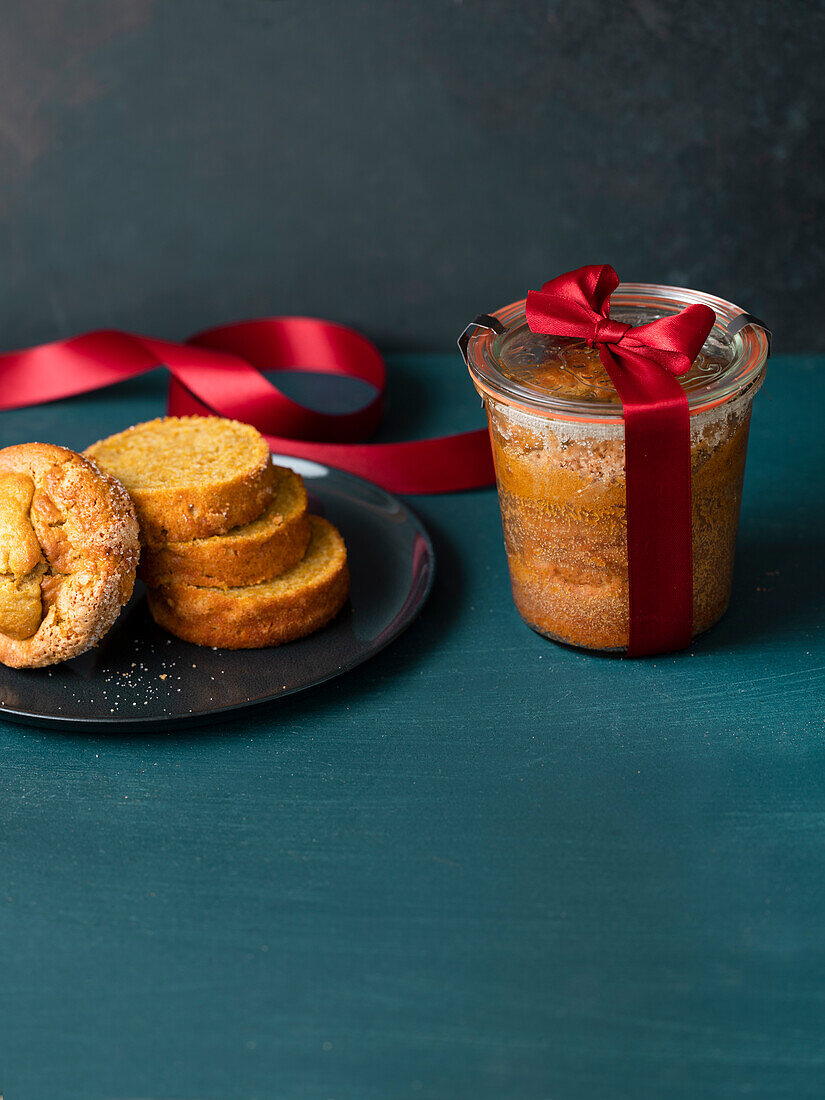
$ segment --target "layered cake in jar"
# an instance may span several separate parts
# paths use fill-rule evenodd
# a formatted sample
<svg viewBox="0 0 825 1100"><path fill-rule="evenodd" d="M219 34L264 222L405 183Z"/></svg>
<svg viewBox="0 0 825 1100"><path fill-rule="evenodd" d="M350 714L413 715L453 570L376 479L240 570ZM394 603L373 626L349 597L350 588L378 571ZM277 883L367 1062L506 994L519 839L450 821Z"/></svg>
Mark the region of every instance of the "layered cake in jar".
<svg viewBox="0 0 825 1100"><path fill-rule="evenodd" d="M629 623L624 427L620 400L595 350L584 341L534 333L528 329L522 300L494 313L502 332L476 327L466 349L472 379L485 403L494 457L506 548L515 605L528 626L551 639L589 649L622 652L628 647ZM611 318L636 327L700 302L715 310L717 320L691 370L680 378L690 406L693 576L693 637L705 632L723 615L729 601L752 402L762 380L768 351L768 335L753 323L741 326L742 310L731 304L697 291L623 283L611 298Z"/></svg>

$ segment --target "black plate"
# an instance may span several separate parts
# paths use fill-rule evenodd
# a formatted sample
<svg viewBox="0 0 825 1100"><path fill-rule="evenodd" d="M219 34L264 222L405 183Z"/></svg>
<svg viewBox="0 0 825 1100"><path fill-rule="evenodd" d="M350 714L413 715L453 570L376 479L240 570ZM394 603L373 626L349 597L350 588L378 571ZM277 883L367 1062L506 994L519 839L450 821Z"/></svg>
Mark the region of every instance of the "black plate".
<svg viewBox="0 0 825 1100"><path fill-rule="evenodd" d="M197 721L266 702L308 688L348 671L381 650L411 623L430 593L434 572L433 546L419 521L400 501L377 486L333 468L287 456L274 456L275 462L292 467L305 478L312 512L328 517L342 532L347 546L352 582L350 599L335 621L307 638L276 648L234 651L198 647L175 638L156 626L150 616L141 584L100 647L69 662L46 669L16 670L0 666L0 716L29 724L127 731Z"/></svg>

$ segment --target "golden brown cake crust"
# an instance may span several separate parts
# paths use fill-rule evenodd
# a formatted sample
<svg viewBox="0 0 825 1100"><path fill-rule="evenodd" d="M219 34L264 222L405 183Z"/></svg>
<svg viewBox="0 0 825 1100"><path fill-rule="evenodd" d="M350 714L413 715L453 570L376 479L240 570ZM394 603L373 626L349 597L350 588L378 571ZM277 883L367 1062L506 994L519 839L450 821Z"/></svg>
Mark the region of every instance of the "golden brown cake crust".
<svg viewBox="0 0 825 1100"><path fill-rule="evenodd" d="M182 639L199 645L235 649L273 646L305 636L329 622L343 606L349 593L349 576L344 542L336 528L324 519L312 515L310 519L312 531L306 555L298 565L281 576L259 585L222 589L173 582L148 590L149 607L157 623Z"/></svg>
<svg viewBox="0 0 825 1100"><path fill-rule="evenodd" d="M267 508L275 492L276 478L266 440L252 426L224 418L191 416L162 418L139 424L89 446L83 454L93 459L102 469L121 480L131 494L140 523L142 543L149 546L207 538L251 522Z"/></svg>
<svg viewBox="0 0 825 1100"><path fill-rule="evenodd" d="M151 586L181 580L191 585L225 588L256 584L275 577L295 566L304 556L310 537L310 524L307 512L307 494L301 478L291 470L275 466L277 489L271 504L258 519L220 535L184 542L169 542L159 547L146 547L141 557L138 576Z"/></svg>
<svg viewBox="0 0 825 1100"><path fill-rule="evenodd" d="M124 487L85 458L65 448L50 444L28 443L0 449L0 481L6 489L6 502L24 486L32 489L24 521L8 526L9 515L0 515L0 545L13 548L14 554L0 553L3 587L10 600L16 600L25 586L27 600L40 600L40 623L29 637L20 636L26 629L18 623L14 634L0 632L0 662L13 667L41 667L74 657L94 646L112 625L132 591L139 552L138 526L133 505ZM40 560L24 577L14 571L33 560L22 553L25 522L29 524L40 547Z"/></svg>

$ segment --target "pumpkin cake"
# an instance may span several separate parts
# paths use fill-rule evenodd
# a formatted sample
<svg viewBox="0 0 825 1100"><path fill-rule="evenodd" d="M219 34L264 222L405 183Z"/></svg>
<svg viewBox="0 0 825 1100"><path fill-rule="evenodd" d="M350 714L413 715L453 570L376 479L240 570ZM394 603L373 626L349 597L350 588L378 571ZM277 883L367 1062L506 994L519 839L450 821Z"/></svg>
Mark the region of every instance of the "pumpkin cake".
<svg viewBox="0 0 825 1100"><path fill-rule="evenodd" d="M89 446L84 453L106 472L119 479L130 493L136 509L144 545L150 547L176 542L210 538L257 519L268 506L275 492L277 480L266 439L250 425L222 418L193 416L161 418L137 425Z"/></svg>
<svg viewBox="0 0 825 1100"><path fill-rule="evenodd" d="M310 516L311 534L306 554L297 565L274 579L253 585L222 588L190 584L176 579L148 589L149 610L159 625L182 639L196 644L230 649L255 648L278 645L308 635L327 623L340 611L349 594L349 576L344 542L336 528L322 517Z"/></svg>
<svg viewBox="0 0 825 1100"><path fill-rule="evenodd" d="M591 335L570 334L577 326L558 322L565 335L531 331L524 298L477 320L460 346L487 413L513 598L523 620L545 637L583 648L623 653L632 645L624 409L599 349L600 320ZM647 324L678 316L686 306L700 304L713 311L715 319L689 369L678 375L689 419L691 545L679 548L692 556L692 637L708 631L723 614L729 602L752 402L763 380L770 344L764 326L734 304L697 291L646 284L619 285L609 297L610 321L642 334ZM662 502L666 502L671 471L655 460L654 430L648 428L643 447L648 476L658 478ZM659 559L653 583L664 593L670 563ZM687 596L685 577L674 577L672 592ZM618 369L640 379L624 361Z"/></svg>
<svg viewBox="0 0 825 1100"><path fill-rule="evenodd" d="M77 656L95 645L112 625L132 593L140 548L136 515L127 491L116 479L100 471L92 462L68 449L50 444L30 443L0 449L0 662L11 667L42 667Z"/></svg>
<svg viewBox="0 0 825 1100"><path fill-rule="evenodd" d="M260 517L225 534L179 542L171 541L159 546L146 546L141 557L139 575L149 586L178 581L205 587L235 587L259 583L277 576L295 566L305 554L310 536L310 523L307 511L307 494L301 477L285 467L274 467L277 484L274 498Z"/></svg>
<svg viewBox="0 0 825 1100"><path fill-rule="evenodd" d="M594 429L522 414L488 398L487 405L514 601L524 620L541 634L581 647L611 650L628 646L629 614L624 439L618 435L594 438ZM694 634L703 633L722 616L729 599L750 418L750 397L691 418L691 448Z"/></svg>
<svg viewBox="0 0 825 1100"><path fill-rule="evenodd" d="M580 340L533 335L531 343L516 342L501 370L504 379L523 385L528 393L555 396L559 402L599 403L600 415L582 419L549 412L539 414L486 392L485 397L514 602L523 619L542 635L579 647L615 651L625 650L629 641L629 595L624 424L620 416L605 414L605 409L621 410L620 399L595 349ZM694 636L706 631L723 615L729 600L753 391L748 389L743 395L690 415ZM710 341L681 380L687 391L725 372L728 350Z"/></svg>

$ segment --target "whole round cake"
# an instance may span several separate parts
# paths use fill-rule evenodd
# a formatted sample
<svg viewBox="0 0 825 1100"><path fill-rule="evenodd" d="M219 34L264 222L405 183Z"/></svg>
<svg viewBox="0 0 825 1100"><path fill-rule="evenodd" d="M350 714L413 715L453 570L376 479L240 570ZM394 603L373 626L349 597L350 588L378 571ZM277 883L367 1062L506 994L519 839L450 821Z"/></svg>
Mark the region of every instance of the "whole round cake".
<svg viewBox="0 0 825 1100"><path fill-rule="evenodd" d="M100 471L93 462L70 450L53 444L27 443L0 449L0 662L11 667L41 667L74 657L93 647L110 628L132 592L140 549L137 518L130 497L120 482Z"/></svg>

